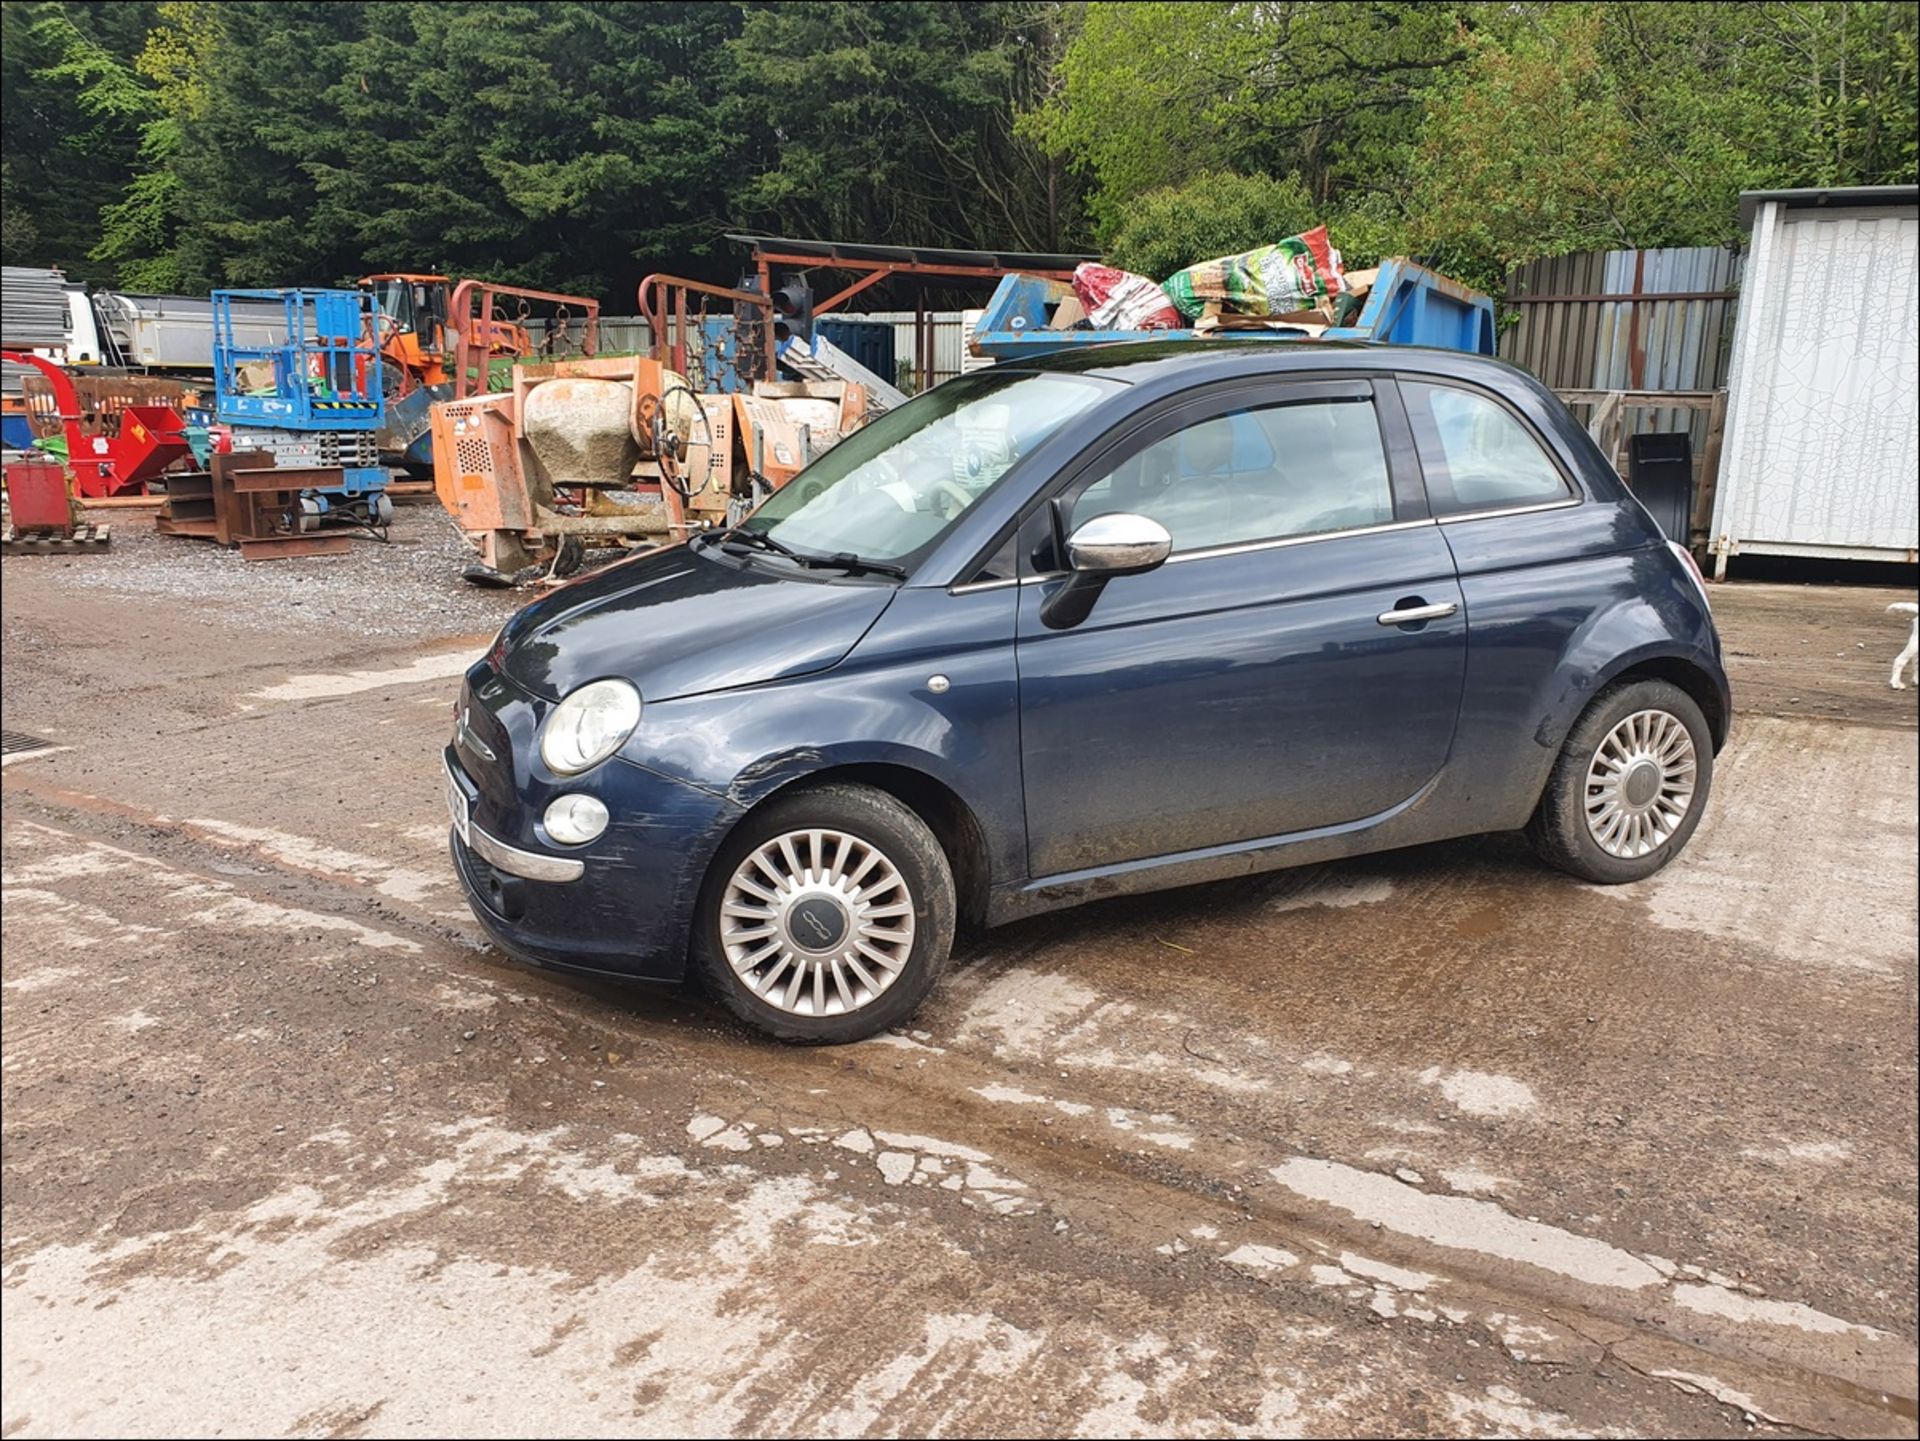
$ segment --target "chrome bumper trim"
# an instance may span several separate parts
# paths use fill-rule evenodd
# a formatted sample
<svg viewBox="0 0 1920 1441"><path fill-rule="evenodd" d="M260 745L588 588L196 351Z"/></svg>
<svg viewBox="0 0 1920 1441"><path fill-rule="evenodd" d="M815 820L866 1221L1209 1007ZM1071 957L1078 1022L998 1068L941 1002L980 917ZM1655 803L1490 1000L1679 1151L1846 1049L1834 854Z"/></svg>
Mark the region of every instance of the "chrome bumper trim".
<svg viewBox="0 0 1920 1441"><path fill-rule="evenodd" d="M501 871L527 879L548 882L570 882L582 877L585 867L581 860L534 853L508 845L489 834L471 821L469 801L469 814L464 826L456 821L452 828L473 853ZM465 787L442 757L449 783L465 797Z"/></svg>
<svg viewBox="0 0 1920 1441"><path fill-rule="evenodd" d="M469 823L469 848L498 869L520 877L547 882L569 882L577 879L584 874L584 863L580 860L541 855L509 846L493 837L477 826Z"/></svg>

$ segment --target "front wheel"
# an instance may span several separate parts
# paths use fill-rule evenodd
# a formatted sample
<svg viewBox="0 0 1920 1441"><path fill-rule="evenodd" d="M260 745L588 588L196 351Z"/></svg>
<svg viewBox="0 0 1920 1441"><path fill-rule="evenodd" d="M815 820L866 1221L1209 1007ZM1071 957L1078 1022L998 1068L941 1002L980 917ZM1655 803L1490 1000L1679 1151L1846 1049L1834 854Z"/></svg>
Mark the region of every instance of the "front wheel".
<svg viewBox="0 0 1920 1441"><path fill-rule="evenodd" d="M889 794L859 785L826 785L775 799L748 817L722 849L702 889L693 946L695 968L709 988L742 1020L782 1040L806 1043L843 1043L863 1039L905 1019L918 1006L948 961L955 925L955 891L950 864L939 842L919 816Z"/></svg>
<svg viewBox="0 0 1920 1441"><path fill-rule="evenodd" d="M1698 703L1676 686L1664 681L1640 680L1614 685L1598 696L1569 733L1526 834L1537 853L1549 863L1580 878L1603 885L1638 881L1659 871L1684 848L1701 819L1711 786L1713 763L1711 735Z"/></svg>

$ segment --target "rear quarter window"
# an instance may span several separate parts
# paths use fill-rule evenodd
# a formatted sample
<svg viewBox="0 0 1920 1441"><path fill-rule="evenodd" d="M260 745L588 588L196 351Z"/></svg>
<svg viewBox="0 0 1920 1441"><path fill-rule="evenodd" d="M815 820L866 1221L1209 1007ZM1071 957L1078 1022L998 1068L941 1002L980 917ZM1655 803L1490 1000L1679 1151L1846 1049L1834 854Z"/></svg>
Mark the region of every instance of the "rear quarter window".
<svg viewBox="0 0 1920 1441"><path fill-rule="evenodd" d="M1434 514L1448 515L1552 503L1573 498L1573 491L1553 458L1528 426L1502 404L1483 393L1458 387L1402 380L1401 386Z"/></svg>

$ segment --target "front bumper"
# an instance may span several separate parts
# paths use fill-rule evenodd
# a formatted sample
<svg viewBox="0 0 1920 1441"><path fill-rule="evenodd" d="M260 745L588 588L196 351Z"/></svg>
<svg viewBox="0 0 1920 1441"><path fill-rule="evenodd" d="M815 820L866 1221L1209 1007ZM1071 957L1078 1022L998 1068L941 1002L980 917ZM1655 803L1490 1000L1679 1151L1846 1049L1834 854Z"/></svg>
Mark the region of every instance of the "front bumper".
<svg viewBox="0 0 1920 1441"><path fill-rule="evenodd" d="M452 750L443 756L450 820L454 834L471 852L496 870L511 876L547 882L567 882L578 879L584 872L584 862L578 859L523 850L505 843L471 820L474 798L466 781L451 758Z"/></svg>
<svg viewBox="0 0 1920 1441"><path fill-rule="evenodd" d="M484 662L468 673L459 743L444 750L445 783L467 803L465 835L456 823L451 838L452 859L474 913L501 948L522 959L559 968L651 980L675 981L684 976L692 917L709 861L743 809L725 798L616 756L583 775L563 778L549 774L539 760L536 735L548 703L507 683ZM544 832L544 809L562 792L593 794L606 805L611 819L605 833L583 846L561 846Z"/></svg>
<svg viewBox="0 0 1920 1441"><path fill-rule="evenodd" d="M501 852L525 870L525 862L559 859L508 847L474 823L465 838L450 828L451 857L472 910L494 940L511 955L545 966L646 980L677 981L685 974L691 923L706 866L740 809L717 797L616 760L592 787L615 816L606 833L580 849L579 874L571 880L547 880L515 873L493 857Z"/></svg>

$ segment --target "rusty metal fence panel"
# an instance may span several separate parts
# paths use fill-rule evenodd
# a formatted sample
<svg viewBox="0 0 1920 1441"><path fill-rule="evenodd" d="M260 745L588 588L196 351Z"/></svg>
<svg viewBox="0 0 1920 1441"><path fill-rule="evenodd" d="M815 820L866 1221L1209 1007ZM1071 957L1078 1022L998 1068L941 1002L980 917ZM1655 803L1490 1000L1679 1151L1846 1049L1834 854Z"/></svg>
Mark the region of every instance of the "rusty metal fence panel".
<svg viewBox="0 0 1920 1441"><path fill-rule="evenodd" d="M941 382L963 372L964 311L939 311L926 313L933 335L933 383ZM882 377L910 392L912 387L915 311L866 312L833 312L845 319L885 323L894 326L898 375ZM598 342L602 354L644 352L650 348L651 336L644 316L602 316L599 321ZM523 321L537 352L546 332L546 321L536 318Z"/></svg>
<svg viewBox="0 0 1920 1441"><path fill-rule="evenodd" d="M1744 254L1722 246L1579 253L1535 261L1510 275L1503 307L1512 318L1500 333L1499 356L1534 373L1554 390L1711 392L1726 387ZM1686 430L1692 438L1697 478L1709 450L1708 413L1701 408L1634 409L1623 417L1626 435Z"/></svg>
<svg viewBox="0 0 1920 1441"><path fill-rule="evenodd" d="M1515 318L1501 330L1500 357L1527 369L1555 389L1710 390L1725 386L1742 255L1719 246L1677 249L1577 253L1530 263L1510 275L1503 307Z"/></svg>

